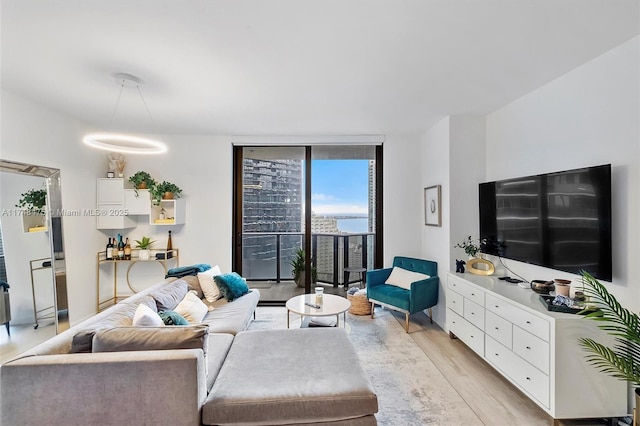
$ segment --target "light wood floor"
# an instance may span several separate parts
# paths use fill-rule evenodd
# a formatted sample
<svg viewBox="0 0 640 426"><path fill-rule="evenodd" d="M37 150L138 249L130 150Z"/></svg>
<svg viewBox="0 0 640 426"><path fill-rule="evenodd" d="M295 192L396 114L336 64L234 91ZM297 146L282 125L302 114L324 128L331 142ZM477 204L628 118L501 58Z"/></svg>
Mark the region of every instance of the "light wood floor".
<svg viewBox="0 0 640 426"><path fill-rule="evenodd" d="M411 316L410 323L410 336L431 360L447 380L485 425L532 425L532 426L553 424L551 417L517 389L458 339L451 339L447 333L435 324L431 324L427 315L418 313ZM605 425L610 423L603 419L590 419L588 420L561 420L558 425L567 426ZM394 316L404 328L405 315L394 311Z"/></svg>

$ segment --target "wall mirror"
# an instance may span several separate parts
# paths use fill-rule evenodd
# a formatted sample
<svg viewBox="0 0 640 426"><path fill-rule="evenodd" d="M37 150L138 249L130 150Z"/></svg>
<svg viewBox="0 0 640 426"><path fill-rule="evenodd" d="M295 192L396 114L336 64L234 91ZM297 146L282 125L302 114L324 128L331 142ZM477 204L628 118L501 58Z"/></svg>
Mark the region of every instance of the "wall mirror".
<svg viewBox="0 0 640 426"><path fill-rule="evenodd" d="M69 328L65 259L63 236L63 217L60 173L58 169L9 161L0 159L0 272L0 279L9 284L9 289L0 288L0 342L1 362L16 355ZM46 191L44 214L16 206L26 193L31 190Z"/></svg>

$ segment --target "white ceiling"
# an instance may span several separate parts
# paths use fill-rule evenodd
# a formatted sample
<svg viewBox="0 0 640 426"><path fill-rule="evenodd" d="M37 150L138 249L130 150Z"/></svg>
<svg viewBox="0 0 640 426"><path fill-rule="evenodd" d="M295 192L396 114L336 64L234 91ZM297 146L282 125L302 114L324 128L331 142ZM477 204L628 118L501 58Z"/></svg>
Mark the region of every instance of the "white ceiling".
<svg viewBox="0 0 640 426"><path fill-rule="evenodd" d="M640 33L640 0L58 0L1 0L1 87L65 112L94 125L96 129L179 134L327 134L421 132L447 114L486 114L575 68ZM150 121L135 89L125 89L115 117L110 121L120 88L109 75L119 72L133 73L145 81L141 89L155 122Z"/></svg>

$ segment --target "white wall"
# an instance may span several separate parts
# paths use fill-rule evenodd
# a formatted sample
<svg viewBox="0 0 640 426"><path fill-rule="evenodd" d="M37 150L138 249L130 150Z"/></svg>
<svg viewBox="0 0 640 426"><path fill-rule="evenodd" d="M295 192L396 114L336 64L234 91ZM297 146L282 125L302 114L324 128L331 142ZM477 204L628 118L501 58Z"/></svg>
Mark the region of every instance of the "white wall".
<svg viewBox="0 0 640 426"><path fill-rule="evenodd" d="M445 311L446 301L446 273L451 270L455 270L455 259L465 259L464 251L452 247L469 235L476 239L478 234L478 190L477 183L484 179L484 152L485 122L484 117L470 116L451 116L442 120L422 135L422 180L425 187L437 184L442 185L442 204L443 214L442 227L423 226L422 239L422 258L436 261L441 282L438 305L433 309L434 321L444 328L446 319Z"/></svg>
<svg viewBox="0 0 640 426"><path fill-rule="evenodd" d="M421 241L420 234L415 230L424 225L423 200L423 190L421 174L420 136L411 134L393 134L386 136L384 145L383 178L384 267L391 267L394 256L404 256L420 258L421 252Z"/></svg>
<svg viewBox="0 0 640 426"><path fill-rule="evenodd" d="M487 180L501 179L608 163L612 163L612 198L613 282L607 286L624 304L635 311L640 310L640 275L637 267L640 256L640 78L640 38L637 37L487 116L487 153L486 158ZM510 268L528 279L551 279L568 275L554 271L509 260ZM579 277L569 275L574 280Z"/></svg>
<svg viewBox="0 0 640 426"><path fill-rule="evenodd" d="M422 245L420 258L431 260L438 263L438 272L440 277L439 302L432 310L434 321L444 328L445 321L446 273L449 269L450 261L450 251L446 249L450 245L451 218L452 214L450 198L451 188L449 171L450 167L450 118L448 117L439 122L422 135L422 188L441 184L441 203L442 227L426 226L424 222L424 203L422 207Z"/></svg>
<svg viewBox="0 0 640 426"><path fill-rule="evenodd" d="M2 119L0 156L4 159L61 169L61 182L62 208L69 209L95 208L96 193L95 188L95 177L103 175L106 169L106 160L103 153L86 149L81 142L81 136L86 132L87 126L73 118L56 112L2 89L1 97ZM95 216L76 217L63 217L63 229L66 258L67 280L70 324L74 323L89 316L95 312L95 252L103 245L100 233L95 228Z"/></svg>

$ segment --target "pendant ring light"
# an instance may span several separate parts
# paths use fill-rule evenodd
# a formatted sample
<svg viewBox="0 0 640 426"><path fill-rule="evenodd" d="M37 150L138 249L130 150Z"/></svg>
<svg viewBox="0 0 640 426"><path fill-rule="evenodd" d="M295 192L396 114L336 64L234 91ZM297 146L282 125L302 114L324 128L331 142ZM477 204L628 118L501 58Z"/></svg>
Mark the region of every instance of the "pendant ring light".
<svg viewBox="0 0 640 426"><path fill-rule="evenodd" d="M92 133L84 136L83 141L86 145L99 149L114 152L134 154L159 154L167 152L167 147L164 143L159 141L125 134L106 132L104 133ZM139 78L130 74L122 73L113 74L114 79L121 84L120 92L111 119L112 123L118 108L122 92L125 86L136 87L142 101L152 123L154 118L152 118L141 91L140 86L142 82Z"/></svg>

